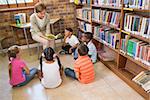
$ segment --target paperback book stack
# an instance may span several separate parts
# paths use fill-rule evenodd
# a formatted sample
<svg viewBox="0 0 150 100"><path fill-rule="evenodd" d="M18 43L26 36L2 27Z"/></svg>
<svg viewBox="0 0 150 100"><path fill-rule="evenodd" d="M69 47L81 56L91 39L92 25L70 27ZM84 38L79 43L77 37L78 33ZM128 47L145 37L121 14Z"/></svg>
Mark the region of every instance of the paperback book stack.
<svg viewBox="0 0 150 100"><path fill-rule="evenodd" d="M121 17L121 13L119 12L110 11L98 9L92 9L92 20L98 22L100 22L105 24L109 24L114 26L118 28L120 24Z"/></svg>
<svg viewBox="0 0 150 100"><path fill-rule="evenodd" d="M150 93L150 72L148 69L147 71L143 71L138 74L137 76L132 79L132 81L136 82L136 83L142 87L143 89L149 93Z"/></svg>
<svg viewBox="0 0 150 100"><path fill-rule="evenodd" d="M125 14L124 25L124 30L133 34L139 35L146 38L150 38L150 18L148 18L140 16L127 13Z"/></svg>

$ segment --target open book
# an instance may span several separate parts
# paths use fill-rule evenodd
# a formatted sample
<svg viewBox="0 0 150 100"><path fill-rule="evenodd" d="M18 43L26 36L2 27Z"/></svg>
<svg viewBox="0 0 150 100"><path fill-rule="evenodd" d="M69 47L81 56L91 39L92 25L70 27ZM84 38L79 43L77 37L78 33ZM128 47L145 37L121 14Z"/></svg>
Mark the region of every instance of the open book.
<svg viewBox="0 0 150 100"><path fill-rule="evenodd" d="M52 34L46 34L40 37L47 39L48 40L58 39L64 36L60 33L56 35L56 36Z"/></svg>

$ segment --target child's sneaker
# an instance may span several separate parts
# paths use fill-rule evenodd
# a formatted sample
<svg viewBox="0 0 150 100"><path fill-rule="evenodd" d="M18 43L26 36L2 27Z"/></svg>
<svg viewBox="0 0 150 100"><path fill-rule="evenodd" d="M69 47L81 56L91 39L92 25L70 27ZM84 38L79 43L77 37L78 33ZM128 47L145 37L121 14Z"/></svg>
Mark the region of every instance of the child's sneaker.
<svg viewBox="0 0 150 100"><path fill-rule="evenodd" d="M58 52L60 53L58 54L62 54L63 55L67 53L63 50L62 50Z"/></svg>

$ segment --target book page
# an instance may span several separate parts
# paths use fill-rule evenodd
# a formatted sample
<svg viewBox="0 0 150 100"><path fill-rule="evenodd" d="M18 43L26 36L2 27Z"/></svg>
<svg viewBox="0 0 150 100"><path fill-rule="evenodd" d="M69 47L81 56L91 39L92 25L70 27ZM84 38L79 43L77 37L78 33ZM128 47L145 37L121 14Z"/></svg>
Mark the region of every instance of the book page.
<svg viewBox="0 0 150 100"><path fill-rule="evenodd" d="M4 5L8 3L7 2L6 0L0 0L0 5Z"/></svg>

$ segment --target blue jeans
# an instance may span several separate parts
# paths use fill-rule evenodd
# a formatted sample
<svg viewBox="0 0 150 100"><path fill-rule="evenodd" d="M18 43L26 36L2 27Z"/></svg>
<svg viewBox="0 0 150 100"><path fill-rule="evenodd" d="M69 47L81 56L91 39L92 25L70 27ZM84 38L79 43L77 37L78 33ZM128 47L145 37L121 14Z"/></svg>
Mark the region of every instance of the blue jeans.
<svg viewBox="0 0 150 100"><path fill-rule="evenodd" d="M64 73L65 71L65 75L74 79L78 80L76 77L74 70L70 68L65 68Z"/></svg>
<svg viewBox="0 0 150 100"><path fill-rule="evenodd" d="M77 48L74 52L74 59L76 60L78 57L78 53Z"/></svg>
<svg viewBox="0 0 150 100"><path fill-rule="evenodd" d="M17 86L17 87L26 85L28 83L33 79L35 75L38 71L38 69L34 68L33 67L30 71L30 74L28 76L25 72L24 75L25 73L25 79L26 77L25 81L15 86Z"/></svg>

